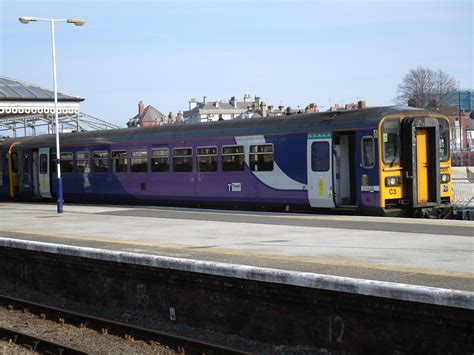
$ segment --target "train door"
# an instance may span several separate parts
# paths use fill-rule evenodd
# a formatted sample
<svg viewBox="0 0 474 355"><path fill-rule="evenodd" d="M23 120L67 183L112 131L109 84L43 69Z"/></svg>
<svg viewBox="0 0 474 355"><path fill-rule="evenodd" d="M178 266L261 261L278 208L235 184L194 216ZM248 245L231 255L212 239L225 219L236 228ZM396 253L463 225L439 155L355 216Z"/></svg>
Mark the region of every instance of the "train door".
<svg viewBox="0 0 474 355"><path fill-rule="evenodd" d="M39 185L39 152L35 149L32 154L32 176L33 190L34 196L40 196Z"/></svg>
<svg viewBox="0 0 474 355"><path fill-rule="evenodd" d="M411 207L415 208L432 206L440 203L439 164L439 124L437 118L425 117L417 117L413 118L408 118L402 121L401 131L402 147L402 160L404 163L404 174L403 178L404 194L404 199L410 203Z"/></svg>
<svg viewBox="0 0 474 355"><path fill-rule="evenodd" d="M39 148L39 172L38 176L39 184L39 193L41 197L46 198L52 198L50 187L50 170L49 165L50 157L49 148Z"/></svg>
<svg viewBox="0 0 474 355"><path fill-rule="evenodd" d="M335 202L337 206L343 205L347 206L355 204L355 156L354 158L355 147L354 134L345 134L341 135L338 135L333 138L333 166L335 190Z"/></svg>
<svg viewBox="0 0 474 355"><path fill-rule="evenodd" d="M10 147L8 151L8 163L9 185L9 192L11 197L13 198L18 195L19 189L19 168L18 153L16 145L20 143L16 142L18 143L13 143Z"/></svg>
<svg viewBox="0 0 474 355"><path fill-rule="evenodd" d="M322 133L311 133L308 135L307 148L307 163L308 185L308 198L311 207L332 208L334 207L333 191L332 152L332 135L329 131Z"/></svg>

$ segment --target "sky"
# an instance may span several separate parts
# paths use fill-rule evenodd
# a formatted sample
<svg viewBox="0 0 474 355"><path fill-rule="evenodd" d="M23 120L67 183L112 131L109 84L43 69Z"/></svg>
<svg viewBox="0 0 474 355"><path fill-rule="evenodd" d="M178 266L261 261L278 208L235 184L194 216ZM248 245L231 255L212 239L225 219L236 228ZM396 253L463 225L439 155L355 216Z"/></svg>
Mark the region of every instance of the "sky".
<svg viewBox="0 0 474 355"><path fill-rule="evenodd" d="M331 105L365 100L369 106L390 105L395 103L397 86L409 69L420 66L443 70L455 78L461 88L473 88L474 15L473 0L417 1L329 1L296 0L292 1L194 1L188 0L84 1L0 0L0 75L52 88L51 36L48 22L39 22L22 25L17 21L22 15L50 18L83 18L87 22L82 28L60 22L56 27L58 91L85 98L80 111L122 126L137 113L139 99L166 114L188 109L188 102L191 97L201 100L204 95L210 100L228 99L232 96L242 99L244 94L257 95L270 104L304 108L309 102L315 102L324 111Z"/></svg>

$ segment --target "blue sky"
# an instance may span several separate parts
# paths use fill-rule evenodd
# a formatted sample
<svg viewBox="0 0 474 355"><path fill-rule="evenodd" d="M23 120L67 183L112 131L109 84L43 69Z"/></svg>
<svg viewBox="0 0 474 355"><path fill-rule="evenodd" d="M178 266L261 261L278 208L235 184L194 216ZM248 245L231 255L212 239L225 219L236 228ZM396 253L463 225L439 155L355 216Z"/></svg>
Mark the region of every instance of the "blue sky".
<svg viewBox="0 0 474 355"><path fill-rule="evenodd" d="M342 103L364 99L370 105L393 105L398 83L410 68L421 66L444 70L458 80L462 88L473 88L473 0L417 1L145 1L36 1L0 0L0 75L6 76L52 88L50 30L47 23L20 24L17 19L21 16L34 16L52 18L84 18L87 22L82 28L59 23L56 30L59 91L83 97L82 111L121 125L136 113L139 99L165 113L187 110L189 97L219 99L248 94L261 96L268 104L298 107L314 102L326 109L329 103Z"/></svg>

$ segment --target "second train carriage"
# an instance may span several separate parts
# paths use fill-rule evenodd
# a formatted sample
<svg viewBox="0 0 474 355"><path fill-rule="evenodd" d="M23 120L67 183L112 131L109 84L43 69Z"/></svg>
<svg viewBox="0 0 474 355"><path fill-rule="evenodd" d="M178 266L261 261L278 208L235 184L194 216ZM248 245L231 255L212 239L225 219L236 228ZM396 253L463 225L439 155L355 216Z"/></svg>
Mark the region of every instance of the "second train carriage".
<svg viewBox="0 0 474 355"><path fill-rule="evenodd" d="M61 167L65 199L115 200L119 201L142 200L158 202L219 203L236 205L293 206L300 208L352 208L376 213L392 209L410 211L442 207L450 203L452 194L449 143L449 123L444 116L405 107L378 107L361 110L304 114L280 117L127 129L65 134L61 135ZM56 198L56 167L55 138L52 134L41 136L7 140L0 144L0 196L12 198Z"/></svg>

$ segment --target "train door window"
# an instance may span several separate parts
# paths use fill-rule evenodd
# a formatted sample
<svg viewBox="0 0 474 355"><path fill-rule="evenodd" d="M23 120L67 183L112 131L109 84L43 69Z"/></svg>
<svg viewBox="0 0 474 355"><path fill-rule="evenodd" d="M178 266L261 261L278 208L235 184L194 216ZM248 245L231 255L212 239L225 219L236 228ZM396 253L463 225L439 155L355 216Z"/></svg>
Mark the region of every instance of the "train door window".
<svg viewBox="0 0 474 355"><path fill-rule="evenodd" d="M151 154L152 155L151 160L151 171L154 172L168 172L169 170L169 149L167 148L159 148L157 149L152 149Z"/></svg>
<svg viewBox="0 0 474 355"><path fill-rule="evenodd" d="M77 152L76 155L76 172L79 173L89 173L90 171L90 153L88 152Z"/></svg>
<svg viewBox="0 0 474 355"><path fill-rule="evenodd" d="M11 163L12 168L12 172L14 173L18 173L18 166L19 168L18 159L18 155L16 151L11 153L12 165Z"/></svg>
<svg viewBox="0 0 474 355"><path fill-rule="evenodd" d="M107 151L95 151L97 152L93 152L93 168L94 172L99 173L107 173L109 168L108 153Z"/></svg>
<svg viewBox="0 0 474 355"><path fill-rule="evenodd" d="M444 162L449 160L450 146L450 132L449 123L446 119L438 118L439 123L440 127L439 131L440 133L439 150L440 148L440 161L444 161Z"/></svg>
<svg viewBox="0 0 474 355"><path fill-rule="evenodd" d="M319 172L324 172L329 170L330 166L330 159L329 142L314 142L311 146L311 167L312 171Z"/></svg>
<svg viewBox="0 0 474 355"><path fill-rule="evenodd" d="M24 154L23 157L23 173L26 174L30 174L30 161L29 156L28 154Z"/></svg>
<svg viewBox="0 0 474 355"><path fill-rule="evenodd" d="M365 136L361 138L361 155L362 167L366 169L374 168L375 164L375 154L374 141L373 137L369 136Z"/></svg>
<svg viewBox="0 0 474 355"><path fill-rule="evenodd" d="M127 151L113 151L111 152L112 156L112 167L113 173L126 173L128 169L126 168L128 168L127 163L128 165L127 155Z"/></svg>
<svg viewBox="0 0 474 355"><path fill-rule="evenodd" d="M265 144L263 145L251 145L250 148L249 158L250 164L250 171L272 171L273 169L274 161L273 144Z"/></svg>
<svg viewBox="0 0 474 355"><path fill-rule="evenodd" d="M382 138L383 142L382 146L383 154L383 162L391 166L395 165L399 165L400 161L400 139L399 135L400 129L400 120L397 118L393 119L387 119L383 122L382 127Z"/></svg>
<svg viewBox="0 0 474 355"><path fill-rule="evenodd" d="M240 145L238 146L222 146L222 171L243 171L245 162L244 151L244 147Z"/></svg>
<svg viewBox="0 0 474 355"><path fill-rule="evenodd" d="M48 172L48 155L46 154L40 154L40 174L47 174Z"/></svg>
<svg viewBox="0 0 474 355"><path fill-rule="evenodd" d="M217 147L197 147L197 154L198 170L201 172L213 172L217 171Z"/></svg>
<svg viewBox="0 0 474 355"><path fill-rule="evenodd" d="M60 153L61 159L60 163L61 167L61 173L72 173L73 171L73 153L71 152L63 152L65 153Z"/></svg>
<svg viewBox="0 0 474 355"><path fill-rule="evenodd" d="M57 164L56 153L51 153L50 156L50 172L53 174L55 174L57 170Z"/></svg>
<svg viewBox="0 0 474 355"><path fill-rule="evenodd" d="M3 161L1 153L0 156L0 186L2 182L2 179L1 181L3 174Z"/></svg>
<svg viewBox="0 0 474 355"><path fill-rule="evenodd" d="M148 170L148 165L147 150L132 150L131 153L131 171L134 172L147 172Z"/></svg>
<svg viewBox="0 0 474 355"><path fill-rule="evenodd" d="M176 172L191 172L193 168L192 165L192 148L175 148L173 151L173 170Z"/></svg>

